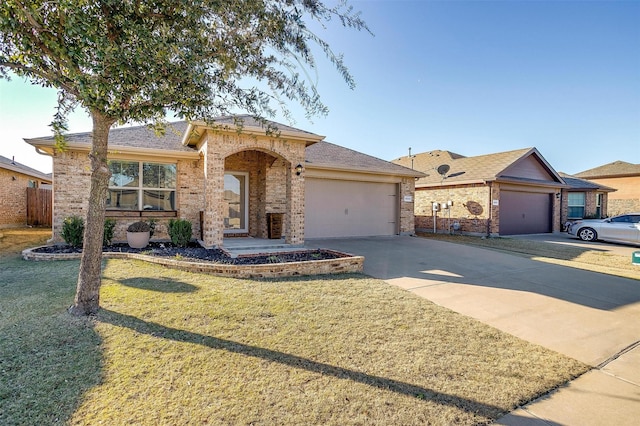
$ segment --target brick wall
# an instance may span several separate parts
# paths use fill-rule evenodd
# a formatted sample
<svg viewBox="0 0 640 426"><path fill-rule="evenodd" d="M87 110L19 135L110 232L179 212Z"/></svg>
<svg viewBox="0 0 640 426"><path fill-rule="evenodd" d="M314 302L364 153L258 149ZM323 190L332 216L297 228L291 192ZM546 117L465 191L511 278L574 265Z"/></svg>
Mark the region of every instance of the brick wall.
<svg viewBox="0 0 640 426"><path fill-rule="evenodd" d="M53 164L54 183L53 188L53 242L63 242L62 229L64 218L71 216L79 216L86 220L90 187L90 161L86 152L68 151L55 153ZM199 214L204 204L203 198L203 178L202 161L186 160L177 160L177 175L176 192L178 212L177 217L189 220L192 224L193 238L199 238L200 232ZM143 212L140 218L140 212L118 211L107 210L106 217L116 220L113 242L126 241L126 229L131 223L141 220L155 219L157 224L153 239L168 239L168 221L174 217L174 213L154 212Z"/></svg>
<svg viewBox="0 0 640 426"><path fill-rule="evenodd" d="M489 215L489 187L485 185L460 185L441 189L416 189L415 196L415 225L416 231L433 232L434 217L435 219L437 232L448 232L456 222L461 226L457 232L472 234L486 234ZM451 199L453 205L446 209L441 209L435 213L432 208L432 202L445 203Z"/></svg>
<svg viewBox="0 0 640 426"><path fill-rule="evenodd" d="M304 175L297 176L293 170L296 165L304 163L305 145L304 141L292 141L282 138L221 132L208 130L199 145L205 159L205 180L204 245L209 246L219 246L223 243L224 217L224 170L236 167L249 169L250 189L250 207L255 210L250 211L249 233L263 238L266 234L266 225L267 201L269 196L281 200L284 187L285 213L284 227L288 244L300 244L304 242ZM282 205L272 204L270 208L281 209ZM277 165L273 160L283 160ZM266 171L274 166L272 173ZM274 186L274 178L279 180ZM258 185L251 185L252 181Z"/></svg>
<svg viewBox="0 0 640 426"><path fill-rule="evenodd" d="M617 190L608 194L608 208L607 212L608 216L612 216L634 212L640 212L640 176L628 176L630 177L604 178L590 178L591 181Z"/></svg>
<svg viewBox="0 0 640 426"><path fill-rule="evenodd" d="M53 242L63 242L62 236L62 226L65 218L71 216L79 216L86 219L88 204L88 196L90 189L90 163L87 152L66 151L64 152L58 152L54 155L53 166L53 177L54 181L53 188Z"/></svg>
<svg viewBox="0 0 640 426"><path fill-rule="evenodd" d="M403 178L399 185L400 191L400 227L399 231L401 235L413 235L415 232L415 227L416 225L414 212L415 206L415 179L411 177L407 178ZM412 201L405 201L410 200Z"/></svg>
<svg viewBox="0 0 640 426"><path fill-rule="evenodd" d="M0 188L3 188L0 192L0 227L8 227L26 225L27 221L27 189L29 186L29 181L35 181L37 185L38 180L28 175L5 169L0 167Z"/></svg>

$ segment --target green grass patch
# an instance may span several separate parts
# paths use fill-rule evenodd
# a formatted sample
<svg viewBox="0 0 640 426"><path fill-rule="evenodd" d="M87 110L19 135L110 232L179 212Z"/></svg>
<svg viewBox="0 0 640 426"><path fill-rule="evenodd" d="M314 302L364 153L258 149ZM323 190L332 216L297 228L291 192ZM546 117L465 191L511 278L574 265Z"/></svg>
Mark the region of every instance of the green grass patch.
<svg viewBox="0 0 640 426"><path fill-rule="evenodd" d="M528 343L380 281L359 275L269 280L239 280L178 271L131 260L109 260L105 263L101 302L104 309L92 320L71 318L65 311L73 299L78 262L26 262L7 255L0 259L3 280L0 289L0 424L127 424L160 425L189 424L326 424L335 425L358 424L484 424L586 371L588 366L556 353Z"/></svg>

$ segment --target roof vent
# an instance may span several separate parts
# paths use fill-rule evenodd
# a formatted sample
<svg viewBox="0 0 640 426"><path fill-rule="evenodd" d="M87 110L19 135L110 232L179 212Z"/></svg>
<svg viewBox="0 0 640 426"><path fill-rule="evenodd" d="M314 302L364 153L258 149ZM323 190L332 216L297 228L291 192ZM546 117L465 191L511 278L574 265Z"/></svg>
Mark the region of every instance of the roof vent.
<svg viewBox="0 0 640 426"><path fill-rule="evenodd" d="M12 156L12 160L11 163L12 165L16 165L15 160L15 156Z"/></svg>

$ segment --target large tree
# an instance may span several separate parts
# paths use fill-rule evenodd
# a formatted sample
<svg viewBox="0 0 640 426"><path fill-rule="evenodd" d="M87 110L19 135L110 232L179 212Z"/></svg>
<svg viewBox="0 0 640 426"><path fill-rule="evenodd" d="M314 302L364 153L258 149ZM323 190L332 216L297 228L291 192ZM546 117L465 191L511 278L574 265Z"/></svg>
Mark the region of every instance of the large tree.
<svg viewBox="0 0 640 426"><path fill-rule="evenodd" d="M319 48L352 88L353 81L340 57L333 54L328 44L308 27L315 20L324 28L329 21L336 20L347 28L366 29L366 25L344 0L332 8L317 0L3 0L0 4L0 77L8 77L11 73L27 78L33 83L59 89L59 106L53 122L55 134L63 141L67 113L78 106L87 110L93 121L92 147L89 155L91 163L91 183L83 249L75 300L69 311L80 316L98 311L101 276L102 239L106 197L110 173L107 163L108 132L115 123L138 122L162 124L168 111L187 119L207 119L234 111L245 111L260 117L271 116L277 108L287 114L286 101L298 102L310 116L327 113L312 83L301 77L316 66L312 50Z"/></svg>

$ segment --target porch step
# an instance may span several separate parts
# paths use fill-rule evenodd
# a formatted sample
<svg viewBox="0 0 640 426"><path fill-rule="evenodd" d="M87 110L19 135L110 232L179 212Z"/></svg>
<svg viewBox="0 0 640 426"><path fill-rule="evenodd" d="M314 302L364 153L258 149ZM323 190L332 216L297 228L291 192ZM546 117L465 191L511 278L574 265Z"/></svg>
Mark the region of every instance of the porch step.
<svg viewBox="0 0 640 426"><path fill-rule="evenodd" d="M235 247L231 248L225 247L221 248L228 253L231 258L235 258L240 256L257 255L268 255L278 253L292 252L304 250L306 249L302 246L293 246L285 244L281 245L277 245L261 247Z"/></svg>
<svg viewBox="0 0 640 426"><path fill-rule="evenodd" d="M276 253L288 252L304 250L304 246L287 244L284 238L278 239L266 239L251 237L246 237L242 238L225 238L222 245L221 249L228 253L233 258L240 256L247 255L271 254Z"/></svg>

